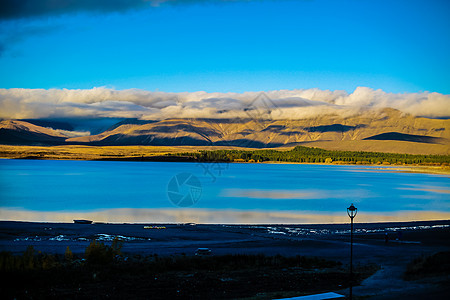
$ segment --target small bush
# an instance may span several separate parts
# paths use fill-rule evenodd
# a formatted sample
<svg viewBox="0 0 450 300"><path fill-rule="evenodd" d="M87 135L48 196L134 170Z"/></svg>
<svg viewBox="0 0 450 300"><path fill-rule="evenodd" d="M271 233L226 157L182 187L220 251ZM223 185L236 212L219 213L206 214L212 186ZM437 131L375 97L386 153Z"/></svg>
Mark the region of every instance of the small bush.
<svg viewBox="0 0 450 300"><path fill-rule="evenodd" d="M239 270L249 268L285 268L296 267L304 269L325 268L331 268L341 266L340 262L331 261L314 257L307 257L303 256L287 257L279 255L272 256L268 256L261 254L254 255L238 254L233 255L213 256L206 257L188 256L172 256L154 257L154 259L150 264L151 268L158 271L191 270L189 271L208 270L222 271Z"/></svg>
<svg viewBox="0 0 450 300"><path fill-rule="evenodd" d="M119 255L121 255L121 251L123 244L123 240L122 240L117 237L115 237L112 243L111 248L114 256Z"/></svg>
<svg viewBox="0 0 450 300"><path fill-rule="evenodd" d="M35 264L36 260L35 255L35 251L33 247L34 246L28 246L22 257L23 267L24 269L28 269L31 270L35 268Z"/></svg>
<svg viewBox="0 0 450 300"><path fill-rule="evenodd" d="M66 262L71 263L73 260L73 254L68 245L65 251L65 256L64 254L65 260Z"/></svg>
<svg viewBox="0 0 450 300"><path fill-rule="evenodd" d="M450 251L442 252L436 253L430 256L423 256L416 258L411 262L408 265L404 275L406 280L411 280L418 279L429 276L433 276L446 275L450 274Z"/></svg>
<svg viewBox="0 0 450 300"><path fill-rule="evenodd" d="M111 248L105 245L104 243L93 240L87 248L86 247L85 253L85 257L87 262L91 264L105 264L109 263L113 261L113 258Z"/></svg>
<svg viewBox="0 0 450 300"><path fill-rule="evenodd" d="M46 270L61 266L60 262L56 256L52 254L42 254L40 253L36 254L33 246L28 246L25 252L21 255L14 255L9 252L0 252L0 271L7 272L21 271L40 270Z"/></svg>
<svg viewBox="0 0 450 300"><path fill-rule="evenodd" d="M92 241L85 251L85 257L88 263L93 264L105 264L112 263L117 255L121 255L121 250L123 243L123 241L116 237L113 241L111 246L108 246L101 242L94 240Z"/></svg>
<svg viewBox="0 0 450 300"><path fill-rule="evenodd" d="M57 267L61 265L60 264L56 256L54 255L49 254L45 254L40 258L39 263L39 268L45 270L52 269Z"/></svg>

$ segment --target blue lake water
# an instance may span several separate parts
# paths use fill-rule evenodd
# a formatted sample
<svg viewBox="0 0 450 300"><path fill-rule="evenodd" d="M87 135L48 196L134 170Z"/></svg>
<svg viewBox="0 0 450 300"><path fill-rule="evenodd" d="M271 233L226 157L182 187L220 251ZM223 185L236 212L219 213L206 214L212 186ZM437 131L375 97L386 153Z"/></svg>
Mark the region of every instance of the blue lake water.
<svg viewBox="0 0 450 300"><path fill-rule="evenodd" d="M343 212L353 202L362 213L377 215L414 214L434 214L440 218L450 216L450 176L397 172L388 168L381 170L374 167L294 164L213 164L149 162L69 161L41 160L16 160L0 159L0 219L14 219L17 211L44 212L50 214L98 211L116 209L145 209L183 211L220 211L288 213L331 215Z"/></svg>

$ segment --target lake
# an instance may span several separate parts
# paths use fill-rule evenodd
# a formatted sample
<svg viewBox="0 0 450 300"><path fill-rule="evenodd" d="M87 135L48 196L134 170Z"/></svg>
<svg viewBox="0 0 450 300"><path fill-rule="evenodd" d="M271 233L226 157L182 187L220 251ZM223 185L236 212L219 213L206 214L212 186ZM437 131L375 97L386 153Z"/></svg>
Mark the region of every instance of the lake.
<svg viewBox="0 0 450 300"><path fill-rule="evenodd" d="M320 223L347 222L346 208L353 202L358 209L357 220L361 222L450 219L450 176L399 172L394 169L365 166L313 165L305 164L193 163L97 161L30 160L18 160L0 159L0 220L57 221L70 222L75 218L83 218L106 222L188 222L211 223Z"/></svg>

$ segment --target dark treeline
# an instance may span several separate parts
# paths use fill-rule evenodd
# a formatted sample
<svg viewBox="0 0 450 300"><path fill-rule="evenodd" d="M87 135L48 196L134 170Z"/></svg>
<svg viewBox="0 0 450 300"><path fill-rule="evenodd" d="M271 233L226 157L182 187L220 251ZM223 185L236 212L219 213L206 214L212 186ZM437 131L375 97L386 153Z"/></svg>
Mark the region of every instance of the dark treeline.
<svg viewBox="0 0 450 300"><path fill-rule="evenodd" d="M254 150L250 151L242 150L216 150L210 151L204 150L194 153L182 153L181 155L193 158L198 161L207 162L263 162L267 161L282 162L324 163L361 164L395 164L399 165L408 164L433 165L448 165L450 161L450 155L417 155L393 153L372 152L340 151L327 150L300 146L297 146L293 149L288 151L270 150Z"/></svg>

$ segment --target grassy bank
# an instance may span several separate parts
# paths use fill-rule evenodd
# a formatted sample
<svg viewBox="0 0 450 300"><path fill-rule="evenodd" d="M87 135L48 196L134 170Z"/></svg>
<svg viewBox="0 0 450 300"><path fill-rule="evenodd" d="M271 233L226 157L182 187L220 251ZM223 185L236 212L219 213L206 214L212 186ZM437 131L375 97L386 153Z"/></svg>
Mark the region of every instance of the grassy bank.
<svg viewBox="0 0 450 300"><path fill-rule="evenodd" d="M234 149L225 147L195 146L178 146L174 147L168 146L89 146L75 145L53 146L24 146L0 145L0 158L19 159L47 159L56 160L60 159L71 160L101 160L116 159L128 160L139 159L144 160L156 157L165 157L171 154L177 154L186 152L193 153L199 150L228 149ZM243 148L247 150L253 150L249 148Z"/></svg>

